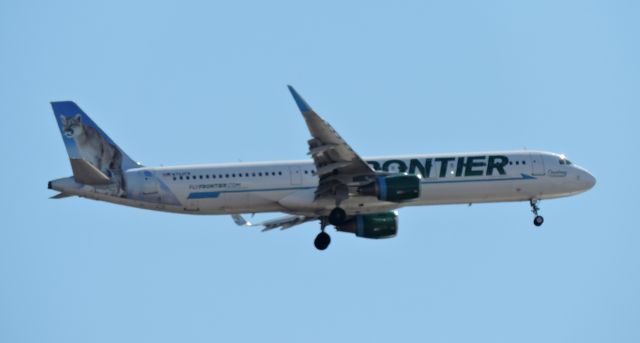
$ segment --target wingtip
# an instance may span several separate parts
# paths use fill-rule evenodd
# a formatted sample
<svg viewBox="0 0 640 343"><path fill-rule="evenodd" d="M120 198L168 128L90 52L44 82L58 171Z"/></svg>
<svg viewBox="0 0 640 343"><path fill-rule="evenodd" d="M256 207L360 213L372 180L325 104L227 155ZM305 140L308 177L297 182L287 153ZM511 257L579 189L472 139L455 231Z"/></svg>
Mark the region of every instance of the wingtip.
<svg viewBox="0 0 640 343"><path fill-rule="evenodd" d="M235 224L239 226L250 226L251 224L247 221L239 214L232 214L232 218Z"/></svg>
<svg viewBox="0 0 640 343"><path fill-rule="evenodd" d="M308 104L291 85L287 85L287 86L295 101L299 109L302 113L307 112L311 112L312 110L311 108Z"/></svg>

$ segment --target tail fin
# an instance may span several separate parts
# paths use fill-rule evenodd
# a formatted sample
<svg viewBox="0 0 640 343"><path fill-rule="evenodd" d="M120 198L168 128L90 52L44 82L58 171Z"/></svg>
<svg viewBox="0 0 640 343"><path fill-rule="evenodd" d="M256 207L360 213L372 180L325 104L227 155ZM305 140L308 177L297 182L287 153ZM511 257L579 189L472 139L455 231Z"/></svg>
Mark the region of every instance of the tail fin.
<svg viewBox="0 0 640 343"><path fill-rule="evenodd" d="M73 102L69 101L51 102L52 107L69 156L76 181L87 184L100 185L107 183L115 185L119 196L125 193L123 171L132 168L141 166L134 161L121 149Z"/></svg>

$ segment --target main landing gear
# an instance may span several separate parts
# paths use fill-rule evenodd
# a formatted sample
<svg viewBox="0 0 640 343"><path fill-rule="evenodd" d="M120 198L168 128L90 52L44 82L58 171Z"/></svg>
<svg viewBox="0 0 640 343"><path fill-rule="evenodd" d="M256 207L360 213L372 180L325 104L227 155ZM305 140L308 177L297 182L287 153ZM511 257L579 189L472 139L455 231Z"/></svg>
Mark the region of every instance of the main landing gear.
<svg viewBox="0 0 640 343"><path fill-rule="evenodd" d="M321 231L317 236L314 241L314 245L318 250L322 251L326 249L330 244L331 240L330 235L325 232L325 228L327 225L327 219L322 217L321 222Z"/></svg>
<svg viewBox="0 0 640 343"><path fill-rule="evenodd" d="M330 235L323 231L321 231L317 236L314 241L315 248L321 251L326 249L330 244L331 240Z"/></svg>
<svg viewBox="0 0 640 343"><path fill-rule="evenodd" d="M344 223L347 217L345 210L339 207L335 207L330 213L328 219L330 224L334 226L336 226L340 225Z"/></svg>
<svg viewBox="0 0 640 343"><path fill-rule="evenodd" d="M539 201L537 200L531 199L530 202L531 210L532 212L535 216L533 221L534 225L538 227L542 225L544 222L544 218L537 213L540 209L538 206Z"/></svg>
<svg viewBox="0 0 640 343"><path fill-rule="evenodd" d="M321 219L321 231L316 237L314 241L315 247L319 250L324 250L330 245L331 239L329 235L325 231L325 227L328 225L338 226L342 224L346 221L347 217L346 211L340 207L336 207L330 212L329 216Z"/></svg>

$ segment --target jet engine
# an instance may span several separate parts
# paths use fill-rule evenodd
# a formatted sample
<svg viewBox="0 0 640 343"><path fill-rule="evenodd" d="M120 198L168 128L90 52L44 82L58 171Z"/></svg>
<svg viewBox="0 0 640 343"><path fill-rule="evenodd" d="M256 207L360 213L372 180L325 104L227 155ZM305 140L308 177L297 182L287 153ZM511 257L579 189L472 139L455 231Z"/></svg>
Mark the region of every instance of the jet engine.
<svg viewBox="0 0 640 343"><path fill-rule="evenodd" d="M400 202L417 198L420 196L420 179L417 175L399 174L394 175L379 176L372 182L358 188L357 190L360 195L371 196L376 196L379 200L383 201Z"/></svg>
<svg viewBox="0 0 640 343"><path fill-rule="evenodd" d="M398 225L398 215L396 211L390 211L392 212L356 215L343 224L335 228L339 231L353 233L358 237L369 238L373 239L388 238L394 237L397 233Z"/></svg>

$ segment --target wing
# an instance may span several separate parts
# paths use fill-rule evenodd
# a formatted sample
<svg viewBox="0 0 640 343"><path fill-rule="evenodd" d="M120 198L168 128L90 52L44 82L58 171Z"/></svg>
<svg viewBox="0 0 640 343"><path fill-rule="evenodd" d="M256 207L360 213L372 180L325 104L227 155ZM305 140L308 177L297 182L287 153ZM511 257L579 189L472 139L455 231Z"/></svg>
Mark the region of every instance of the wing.
<svg viewBox="0 0 640 343"><path fill-rule="evenodd" d="M297 105L305 120L312 138L308 141L309 147L309 153L313 158L319 178L319 183L315 198L329 197L341 200L348 198L348 185L359 177L374 177L376 173L344 140L333 128L330 124L318 115L295 90L292 86L288 87Z"/></svg>
<svg viewBox="0 0 640 343"><path fill-rule="evenodd" d="M310 217L298 215L293 215L275 219L269 220L259 223L252 223L244 219L241 215L237 214L233 214L232 217L236 225L246 227L263 227L262 232L272 230L277 228L281 228L281 230L287 229L293 226L301 224L310 221L318 219L317 217Z"/></svg>

